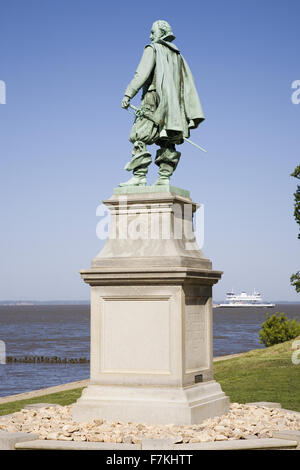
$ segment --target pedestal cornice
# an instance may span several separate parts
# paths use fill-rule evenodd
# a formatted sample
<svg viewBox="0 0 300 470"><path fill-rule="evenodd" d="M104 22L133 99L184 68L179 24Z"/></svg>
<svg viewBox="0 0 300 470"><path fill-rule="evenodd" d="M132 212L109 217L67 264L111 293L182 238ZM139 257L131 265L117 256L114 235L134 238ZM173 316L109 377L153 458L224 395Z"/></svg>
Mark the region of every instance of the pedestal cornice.
<svg viewBox="0 0 300 470"><path fill-rule="evenodd" d="M200 269L185 267L159 267L155 268L146 266L142 269L130 268L93 268L79 271L83 280L91 286L109 285L140 284L175 284L180 285L188 283L199 283L210 286L216 284L220 279L222 275L222 271Z"/></svg>

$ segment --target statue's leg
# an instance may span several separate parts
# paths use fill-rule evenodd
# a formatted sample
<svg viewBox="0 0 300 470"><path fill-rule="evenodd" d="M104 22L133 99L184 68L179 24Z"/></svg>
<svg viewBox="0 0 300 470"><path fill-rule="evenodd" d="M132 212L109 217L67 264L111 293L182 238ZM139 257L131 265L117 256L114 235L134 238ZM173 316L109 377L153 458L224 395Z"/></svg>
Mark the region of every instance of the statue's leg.
<svg viewBox="0 0 300 470"><path fill-rule="evenodd" d="M169 184L170 178L174 172L178 164L181 154L180 152L176 151L175 144L166 141L158 142L161 148L157 152L155 160L155 164L159 166L159 172L158 170L159 177L153 185L164 185Z"/></svg>
<svg viewBox="0 0 300 470"><path fill-rule="evenodd" d="M131 131L129 140L133 143L133 148L131 161L125 166L125 170L133 172L133 177L127 182L119 184L119 186L146 186L146 175L148 171L148 167L152 161L151 155L146 146L147 145L152 145L158 139L158 130L156 125L150 120L141 114L142 115L137 115ZM151 91L146 93L142 101L141 109L150 113L155 111L157 104L157 96L155 91Z"/></svg>
<svg viewBox="0 0 300 470"><path fill-rule="evenodd" d="M131 161L126 164L125 169L133 172L133 177L126 182L118 184L122 187L125 186L146 186L146 175L148 171L148 167L152 161L151 155L148 151L145 143L141 141L136 141L133 146L132 157Z"/></svg>

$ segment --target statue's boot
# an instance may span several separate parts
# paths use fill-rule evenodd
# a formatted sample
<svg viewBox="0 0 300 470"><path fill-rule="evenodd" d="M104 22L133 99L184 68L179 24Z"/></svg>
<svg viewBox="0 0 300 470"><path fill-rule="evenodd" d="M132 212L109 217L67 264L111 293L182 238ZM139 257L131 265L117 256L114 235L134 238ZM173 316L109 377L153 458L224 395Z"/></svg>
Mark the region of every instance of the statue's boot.
<svg viewBox="0 0 300 470"><path fill-rule="evenodd" d="M132 186L146 186L147 182L147 180L145 176L136 174L133 171L133 177L130 178L127 182L121 183L120 182L119 187Z"/></svg>
<svg viewBox="0 0 300 470"><path fill-rule="evenodd" d="M151 155L148 151L145 144L145 143L138 141L134 143L131 161L126 164L125 169L133 172L133 177L126 182L118 184L120 187L129 186L146 186L147 181L146 176L148 172L148 167L152 161Z"/></svg>
<svg viewBox="0 0 300 470"><path fill-rule="evenodd" d="M161 149L157 151L155 162L159 167L159 172L158 170L159 178L155 181L154 185L168 185L170 182L170 177L174 172L178 164L181 154L181 153L176 151L174 144L164 144Z"/></svg>
<svg viewBox="0 0 300 470"><path fill-rule="evenodd" d="M159 176L157 180L155 181L154 185L169 185L170 181L170 176L173 174L174 170L172 166L167 164L163 162L163 163L160 164L159 171Z"/></svg>

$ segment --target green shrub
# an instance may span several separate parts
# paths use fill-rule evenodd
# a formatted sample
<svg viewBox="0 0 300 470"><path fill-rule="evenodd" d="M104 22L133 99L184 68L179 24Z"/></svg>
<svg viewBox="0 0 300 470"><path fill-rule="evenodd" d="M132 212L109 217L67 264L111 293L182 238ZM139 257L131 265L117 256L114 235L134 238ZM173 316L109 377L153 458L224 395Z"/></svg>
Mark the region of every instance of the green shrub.
<svg viewBox="0 0 300 470"><path fill-rule="evenodd" d="M280 313L276 312L278 313L272 315L268 314L266 316L266 321L262 324L262 328L259 332L260 343L263 343L267 347L290 340L296 338L300 333L300 323L296 320L290 320L286 317L285 313Z"/></svg>

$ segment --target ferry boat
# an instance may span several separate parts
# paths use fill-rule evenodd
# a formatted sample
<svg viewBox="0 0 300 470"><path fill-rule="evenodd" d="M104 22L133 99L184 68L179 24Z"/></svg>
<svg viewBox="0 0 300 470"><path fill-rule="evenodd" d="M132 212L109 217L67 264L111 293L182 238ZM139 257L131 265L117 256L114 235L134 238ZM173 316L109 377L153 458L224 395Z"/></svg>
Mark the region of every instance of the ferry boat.
<svg viewBox="0 0 300 470"><path fill-rule="evenodd" d="M226 294L226 302L218 305L220 307L266 307L264 308L271 307L275 307L274 303L265 302L263 301L260 293L254 290L252 294L248 294L245 292L241 292L241 294L237 295L232 291Z"/></svg>

